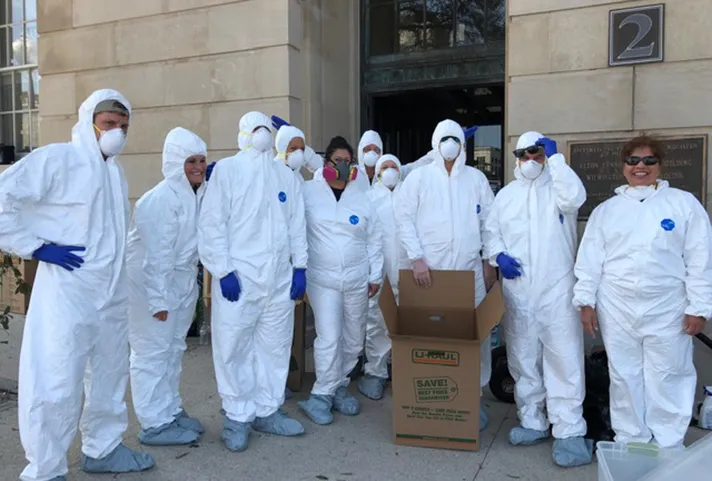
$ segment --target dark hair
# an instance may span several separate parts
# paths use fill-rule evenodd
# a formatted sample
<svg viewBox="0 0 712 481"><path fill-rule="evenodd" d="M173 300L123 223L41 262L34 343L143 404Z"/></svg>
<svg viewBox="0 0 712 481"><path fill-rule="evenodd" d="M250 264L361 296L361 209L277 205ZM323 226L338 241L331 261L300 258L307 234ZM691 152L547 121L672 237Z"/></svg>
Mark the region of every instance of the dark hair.
<svg viewBox="0 0 712 481"><path fill-rule="evenodd" d="M643 134L628 141L622 148L621 157L624 162L636 149L643 147L649 147L654 156L660 160L661 165L666 155L666 152L664 147L660 141L656 138L647 134Z"/></svg>
<svg viewBox="0 0 712 481"><path fill-rule="evenodd" d="M342 149L347 150L352 158L354 157L354 153L353 149L346 139L340 136L336 136L331 139L326 149L325 154L325 160L330 160L335 151Z"/></svg>

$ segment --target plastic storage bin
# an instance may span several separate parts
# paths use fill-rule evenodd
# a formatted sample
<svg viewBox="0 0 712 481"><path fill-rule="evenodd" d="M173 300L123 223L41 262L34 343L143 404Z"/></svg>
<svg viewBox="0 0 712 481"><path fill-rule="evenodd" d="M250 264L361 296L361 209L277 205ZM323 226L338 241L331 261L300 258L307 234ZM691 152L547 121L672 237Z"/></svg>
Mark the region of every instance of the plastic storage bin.
<svg viewBox="0 0 712 481"><path fill-rule="evenodd" d="M712 433L708 435L691 445L687 449L676 454L675 459L668 463L665 463L644 477L641 481L699 481L712 479L712 468L710 462L712 455Z"/></svg>
<svg viewBox="0 0 712 481"><path fill-rule="evenodd" d="M651 445L643 444L622 444L604 441L597 442L598 481L640 481L649 473L671 460L671 453Z"/></svg>

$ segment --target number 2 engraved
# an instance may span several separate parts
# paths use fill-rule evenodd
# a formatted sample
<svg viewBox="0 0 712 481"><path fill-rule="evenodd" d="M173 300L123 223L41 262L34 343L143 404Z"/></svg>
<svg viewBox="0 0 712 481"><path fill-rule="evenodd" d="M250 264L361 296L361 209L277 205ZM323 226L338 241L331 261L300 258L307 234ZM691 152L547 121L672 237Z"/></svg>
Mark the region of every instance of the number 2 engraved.
<svg viewBox="0 0 712 481"><path fill-rule="evenodd" d="M635 24L638 28L637 34L630 44L626 48L617 58L619 60L645 58L652 55L656 41L652 41L648 46L637 46L652 29L653 23L652 19L647 15L640 13L635 13L622 20L618 28L620 29L629 24Z"/></svg>

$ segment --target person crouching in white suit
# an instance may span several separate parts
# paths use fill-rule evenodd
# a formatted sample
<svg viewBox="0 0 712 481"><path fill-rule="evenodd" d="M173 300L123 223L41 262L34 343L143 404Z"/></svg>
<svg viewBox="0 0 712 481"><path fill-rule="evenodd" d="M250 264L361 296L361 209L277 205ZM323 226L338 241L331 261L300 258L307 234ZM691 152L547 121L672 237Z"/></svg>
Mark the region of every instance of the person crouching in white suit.
<svg viewBox="0 0 712 481"><path fill-rule="evenodd" d="M398 294L399 269L409 268L409 264L405 251L397 238L394 211L394 206L397 201L397 193L401 185L400 178L401 163L397 157L387 154L379 159L375 167L375 175L372 189L368 190L368 195L377 214L382 228L383 238L384 273L387 277L397 300ZM388 365L392 344L379 304L380 292L369 300L369 306L366 331L365 353L366 359L365 374L358 382L359 391L365 396L373 400L381 400L388 377Z"/></svg>
<svg viewBox="0 0 712 481"><path fill-rule="evenodd" d="M271 120L261 112L251 112L241 117L238 141L241 151L234 156L217 162L207 187L202 206L198 232L199 251L202 264L213 276L213 353L218 389L222 401L224 416L222 439L229 450L236 452L247 450L250 427L264 433L295 437L304 433L303 426L280 410L284 400L293 335L295 300L303 296L306 282L307 250L304 205L298 182L290 169L274 160Z"/></svg>
<svg viewBox="0 0 712 481"><path fill-rule="evenodd" d="M556 142L537 132L527 132L519 138L514 152L516 163L514 180L498 192L485 225L489 240L485 250L491 265L499 267L503 275L503 293L507 309L502 323L505 331L508 364L515 383L514 390L520 424L509 432L509 442L513 445L532 445L548 439L551 422L554 439L552 458L561 467L573 467L592 463L592 444L584 439L588 429L583 417L583 403L585 394L583 334L571 301L575 279L573 271L577 244L576 226L578 209L586 201L586 193L582 182L557 150Z"/></svg>
<svg viewBox="0 0 712 481"><path fill-rule="evenodd" d="M141 427L138 439L145 445L168 445L189 444L195 442L203 431L200 422L188 416L183 408L179 391L182 358L186 348L185 338L192 322L199 293L197 280L198 260L197 224L200 205L205 188L204 184L207 150L205 142L194 133L179 127L170 131L165 140L163 151L163 180L139 199L135 206L133 226L129 233L127 263L130 288L129 330L132 397L135 411Z"/></svg>
<svg viewBox="0 0 712 481"><path fill-rule="evenodd" d="M707 212L692 194L672 187L659 177L664 164L665 153L660 141L643 135L628 142L622 150L622 172L628 183L616 189L615 196L596 207L589 218L579 249L575 269L574 305L580 309L584 329L593 337L600 326L610 368L610 402L611 420L616 442L654 443L664 448L675 449L681 448L691 418L696 388L696 373L693 361L693 336L703 331L712 314L712 230Z"/></svg>
<svg viewBox="0 0 712 481"><path fill-rule="evenodd" d="M431 285L430 270L468 270L474 272L476 283L475 300L476 306L485 298L486 292L496 281L495 270L488 264L483 265L481 252L486 242L486 233L482 230L494 198L488 179L480 170L466 165L465 136L462 128L456 121L444 120L437 125L432 137L432 145L435 158L432 163L416 169L404 181L399 192L395 212L398 236L408 256L416 283L422 286ZM481 344L481 387L488 385L491 374L491 341L489 335ZM485 429L488 419L485 410L480 410L480 429Z"/></svg>
<svg viewBox="0 0 712 481"><path fill-rule="evenodd" d="M316 338L314 344L314 359L317 378L309 399L298 404L314 423L324 425L333 422L332 408L345 415L357 415L360 410L359 401L347 390L350 383L349 375L356 365L364 343L368 300L378 292L382 281L383 271L382 236L378 218L364 189L354 182L360 174L351 145L341 137L333 138L326 150L323 170L314 180L305 183L303 191L307 221L309 260L307 295L315 317Z"/></svg>
<svg viewBox="0 0 712 481"><path fill-rule="evenodd" d="M124 264L129 213L128 187L118 156L125 146L131 113L129 101L115 90L98 90L87 98L80 107L70 142L51 144L35 150L0 174L0 250L25 259L35 258L39 261L24 329L20 356L18 410L20 438L29 463L20 476L21 481L65 481L68 470L67 454L80 424L82 435L82 467L85 471L118 473L150 469L155 463L151 455L128 449L121 441L128 424L127 408L124 399L129 376L128 341L128 286Z"/></svg>

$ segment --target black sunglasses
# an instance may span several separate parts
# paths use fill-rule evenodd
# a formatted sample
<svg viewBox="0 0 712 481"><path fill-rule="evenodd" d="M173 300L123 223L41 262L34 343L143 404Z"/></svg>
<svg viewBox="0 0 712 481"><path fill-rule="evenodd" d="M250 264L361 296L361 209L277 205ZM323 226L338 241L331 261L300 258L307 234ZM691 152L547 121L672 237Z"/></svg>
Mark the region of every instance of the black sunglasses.
<svg viewBox="0 0 712 481"><path fill-rule="evenodd" d="M657 157L651 156L642 157L636 156L630 156L624 159L624 163L630 166L634 166L638 165L642 161L645 166L650 166L658 164L661 161Z"/></svg>
<svg viewBox="0 0 712 481"><path fill-rule="evenodd" d="M460 140L458 137L452 136L446 136L441 139L441 142L444 142L448 140L453 140L458 144L460 144Z"/></svg>
<svg viewBox="0 0 712 481"><path fill-rule="evenodd" d="M535 155L544 151L543 147L537 145L533 145L526 148L519 149L515 149L513 152L515 158L520 159L524 157L527 153L531 155Z"/></svg>

